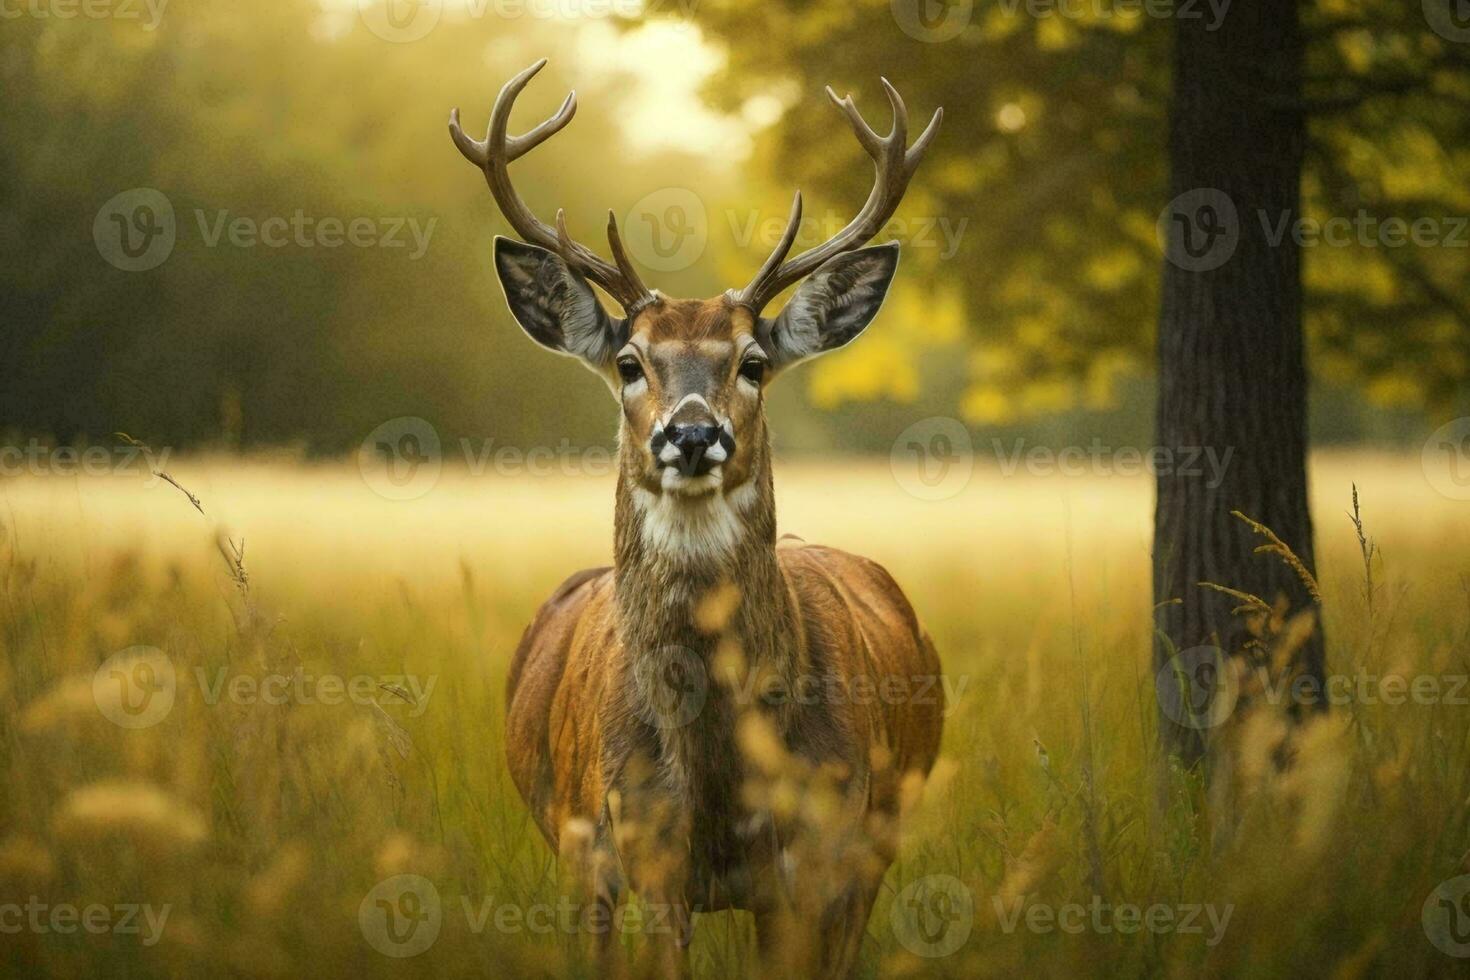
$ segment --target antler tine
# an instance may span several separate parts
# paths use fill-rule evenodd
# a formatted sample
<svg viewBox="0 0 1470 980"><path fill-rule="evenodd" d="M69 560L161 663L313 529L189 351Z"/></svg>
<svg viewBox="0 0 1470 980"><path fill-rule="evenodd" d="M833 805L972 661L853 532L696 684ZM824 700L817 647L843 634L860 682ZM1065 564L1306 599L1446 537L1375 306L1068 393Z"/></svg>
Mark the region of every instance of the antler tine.
<svg viewBox="0 0 1470 980"><path fill-rule="evenodd" d="M840 99L829 85L826 89L827 95L848 120L857 140L874 162L875 180L867 199L849 224L828 241L787 261L783 260L792 243L800 217L800 196L798 192L791 221L781 242L751 282L742 290L731 294L733 299L757 312L784 289L812 272L833 256L859 247L878 233L895 211L918 164L937 133L943 114L940 108L912 148L907 146L908 116L905 104L895 88L884 77L881 82L893 110L893 123L888 136L879 136L863 118L850 95Z"/></svg>
<svg viewBox="0 0 1470 980"><path fill-rule="evenodd" d="M882 141L876 132L869 127L854 103L851 94L839 99L834 90L828 85L825 91L831 101L841 110L848 119L859 142L870 155L876 155L881 152Z"/></svg>
<svg viewBox="0 0 1470 980"><path fill-rule="evenodd" d="M451 110L449 121L449 130L452 139L462 154L471 162L483 168L487 161L487 143L476 140L464 133L460 121L460 109L456 107Z"/></svg>
<svg viewBox="0 0 1470 980"><path fill-rule="evenodd" d="M509 117L516 98L548 61L544 57L507 81L495 99L485 141L474 140L462 131L458 109L451 111L449 133L462 154L482 169L495 201L512 228L528 243L553 251L583 276L598 284L618 301L626 311L645 304L651 297L624 254L619 258L617 268L570 238L566 229L564 211L558 210L555 229L538 219L516 192L508 174L508 165L563 129L574 117L577 106L575 91L569 94L555 114L519 136L508 136ZM621 252L621 242L614 249Z"/></svg>
<svg viewBox="0 0 1470 980"><path fill-rule="evenodd" d="M558 243L557 251L564 259L574 254L575 246L568 233L565 221L565 210L558 207L555 218Z"/></svg>
<svg viewBox="0 0 1470 980"><path fill-rule="evenodd" d="M638 272L625 251L617 225L614 209L608 209L607 237L614 259L620 271L639 298L636 302L639 304L655 298L655 294L644 285ZM634 311L630 309L626 311L631 315Z"/></svg>
<svg viewBox="0 0 1470 980"><path fill-rule="evenodd" d="M507 137L507 162L512 162L564 128L575 115L577 107L576 91L571 90L555 114L520 136Z"/></svg>
<svg viewBox="0 0 1470 980"><path fill-rule="evenodd" d="M889 99L893 113L894 119L892 127L885 143L891 146L895 144L902 149L906 149L907 145L908 119L907 109L900 95L891 83L884 77L880 77L880 81Z"/></svg>
<svg viewBox="0 0 1470 980"><path fill-rule="evenodd" d="M905 168L911 174L915 171L929 145L937 135L942 122L944 113L943 108L939 107L929 123L919 137L908 150L905 156Z"/></svg>
<svg viewBox="0 0 1470 980"><path fill-rule="evenodd" d="M742 290L731 292L731 298L738 304L748 305L761 294L770 277L776 272L780 264L787 256L798 232L802 216L803 202L801 191L797 190L794 196L790 214L786 228L781 238L749 284Z"/></svg>

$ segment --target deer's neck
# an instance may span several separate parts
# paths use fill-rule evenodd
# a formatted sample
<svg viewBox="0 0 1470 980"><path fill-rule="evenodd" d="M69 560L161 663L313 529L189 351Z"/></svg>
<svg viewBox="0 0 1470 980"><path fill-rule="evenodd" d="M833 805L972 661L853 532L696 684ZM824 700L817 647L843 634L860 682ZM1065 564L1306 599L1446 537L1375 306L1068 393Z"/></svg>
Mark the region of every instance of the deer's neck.
<svg viewBox="0 0 1470 980"><path fill-rule="evenodd" d="M687 500L647 493L625 474L619 480L615 535L616 592L621 639L630 656L632 691L644 718L672 708L673 714L655 725L661 755L676 786L706 805L735 804L741 765L734 734L739 714L760 704L759 692L781 682L792 691L801 657L791 596L777 561L774 497L767 450L748 481L732 493Z"/></svg>

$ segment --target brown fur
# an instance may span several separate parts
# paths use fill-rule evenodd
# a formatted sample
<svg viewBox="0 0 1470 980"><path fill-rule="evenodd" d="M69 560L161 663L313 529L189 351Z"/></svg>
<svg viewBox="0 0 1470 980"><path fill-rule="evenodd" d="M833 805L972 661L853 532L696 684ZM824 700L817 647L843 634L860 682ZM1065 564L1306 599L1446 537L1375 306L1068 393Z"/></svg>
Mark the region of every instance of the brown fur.
<svg viewBox="0 0 1470 980"><path fill-rule="evenodd" d="M680 974L693 911L738 907L755 911L763 959L808 974L846 975L853 970L872 899L893 853L903 790L929 772L938 752L944 707L938 655L901 590L879 565L849 553L777 538L762 387L735 382L741 352L756 326L749 312L718 299L704 302L664 301L639 314L628 343L648 365L647 392L623 400L614 567L581 571L567 580L539 610L516 651L508 683L507 751L511 774L541 831L603 908L615 908L628 887L666 912L673 933L649 943L655 970ZM719 489L702 497L659 496L656 464L647 448L650 427L678 393L662 391L660 358L703 358L707 401L740 432ZM677 547L649 527L659 506L666 521L698 521L727 505L739 516L727 547ZM693 717L659 715L656 705L674 674L705 695ZM603 939L604 968L615 969L621 948ZM910 685L900 697L879 695L885 681Z"/></svg>

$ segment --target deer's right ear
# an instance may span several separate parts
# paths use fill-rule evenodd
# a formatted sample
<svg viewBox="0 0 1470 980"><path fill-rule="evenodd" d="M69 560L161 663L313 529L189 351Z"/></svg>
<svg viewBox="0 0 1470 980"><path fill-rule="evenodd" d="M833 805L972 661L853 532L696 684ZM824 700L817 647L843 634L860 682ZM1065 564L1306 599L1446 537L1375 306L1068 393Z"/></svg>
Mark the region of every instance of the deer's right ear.
<svg viewBox="0 0 1470 980"><path fill-rule="evenodd" d="M549 349L579 357L596 369L605 369L625 342L623 321L609 315L584 277L572 270L556 253L497 235L494 241L494 260L497 273L513 316L531 338Z"/></svg>

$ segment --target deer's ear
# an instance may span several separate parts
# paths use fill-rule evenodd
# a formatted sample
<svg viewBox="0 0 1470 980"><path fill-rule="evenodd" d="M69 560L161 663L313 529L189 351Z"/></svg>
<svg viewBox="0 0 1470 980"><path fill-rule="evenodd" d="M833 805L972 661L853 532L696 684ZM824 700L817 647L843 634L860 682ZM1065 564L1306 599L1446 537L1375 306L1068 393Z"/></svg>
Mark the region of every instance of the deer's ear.
<svg viewBox="0 0 1470 980"><path fill-rule="evenodd" d="M494 239L494 260L497 273L513 316L531 338L549 349L579 357L598 370L606 368L623 344L623 322L609 315L584 277L573 270L557 255L545 249L498 236Z"/></svg>
<svg viewBox="0 0 1470 980"><path fill-rule="evenodd" d="M800 285L780 314L768 324L767 351L777 367L844 346L860 334L879 311L897 267L899 247L897 241L833 256L819 267Z"/></svg>

